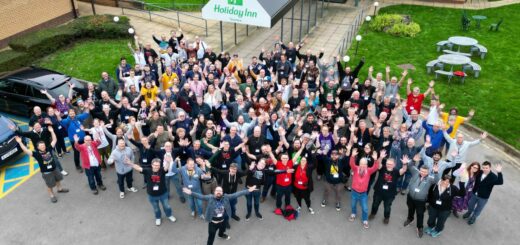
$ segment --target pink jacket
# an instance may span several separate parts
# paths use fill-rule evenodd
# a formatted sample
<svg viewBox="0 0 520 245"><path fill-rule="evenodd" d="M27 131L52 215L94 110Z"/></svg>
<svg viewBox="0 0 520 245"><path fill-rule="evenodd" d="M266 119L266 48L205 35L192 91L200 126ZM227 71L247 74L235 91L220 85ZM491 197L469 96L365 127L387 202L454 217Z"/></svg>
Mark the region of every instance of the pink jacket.
<svg viewBox="0 0 520 245"><path fill-rule="evenodd" d="M83 169L90 169L90 161L88 153L88 148L86 144L79 144L75 141L74 146L80 153L80 157ZM99 164L101 164L101 158L98 150L97 147L100 143L99 141L92 141L91 143L91 147L95 156L97 159Z"/></svg>
<svg viewBox="0 0 520 245"><path fill-rule="evenodd" d="M355 157L351 157L349 163L351 168L353 172L352 187L353 190L359 193L362 193L367 192L370 178L371 175L377 171L379 165L379 161L375 162L372 167L368 168L366 173L362 176L360 176L359 171L359 166L356 166L355 161Z"/></svg>

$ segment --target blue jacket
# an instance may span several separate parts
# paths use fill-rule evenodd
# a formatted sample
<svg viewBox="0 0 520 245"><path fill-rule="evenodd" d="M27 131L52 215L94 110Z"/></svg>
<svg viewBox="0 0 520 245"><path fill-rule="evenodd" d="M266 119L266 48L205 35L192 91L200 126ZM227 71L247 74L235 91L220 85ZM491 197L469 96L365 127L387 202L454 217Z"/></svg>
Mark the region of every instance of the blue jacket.
<svg viewBox="0 0 520 245"><path fill-rule="evenodd" d="M441 148L444 145L445 141L442 128L437 131L438 132L434 132L433 127L432 125L428 125L426 121L423 121L422 125L425 130L426 130L425 137L428 135L430 136L432 146L431 147L432 150L437 150ZM453 127L449 126L451 127L446 131L449 135L452 131Z"/></svg>
<svg viewBox="0 0 520 245"><path fill-rule="evenodd" d="M207 207L205 213L205 220L210 223L213 218L215 208L217 200L213 194L208 195L204 195L194 192L192 192L192 196L198 199L208 201ZM231 194L223 194L222 199L225 210L225 211L229 216L231 213L230 199L235 199L248 193L248 189Z"/></svg>
<svg viewBox="0 0 520 245"><path fill-rule="evenodd" d="M89 117L89 114L90 113L86 112L75 116L74 120L69 117L66 118L61 121L61 125L67 129L67 132L70 142L74 142L74 135L78 135L79 139L83 140L85 136L85 132L81 129L81 123Z"/></svg>
<svg viewBox="0 0 520 245"><path fill-rule="evenodd" d="M187 188L191 189L192 192L197 193L202 193L201 185L200 180L202 176L204 173L199 167L195 166L194 169L194 174L191 178L188 174L188 171L185 165L179 169L176 171L179 171L181 175L183 186Z"/></svg>

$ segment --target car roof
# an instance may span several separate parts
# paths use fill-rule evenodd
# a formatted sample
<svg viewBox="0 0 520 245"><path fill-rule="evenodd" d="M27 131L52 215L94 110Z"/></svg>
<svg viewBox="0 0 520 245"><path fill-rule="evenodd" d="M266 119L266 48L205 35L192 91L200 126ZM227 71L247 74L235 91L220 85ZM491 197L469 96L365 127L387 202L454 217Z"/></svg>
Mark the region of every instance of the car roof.
<svg viewBox="0 0 520 245"><path fill-rule="evenodd" d="M37 67L26 67L8 74L3 78L14 78L18 80L22 80L22 82L38 86L42 88L52 88L60 84L64 81L69 78L69 77L61 73L46 69Z"/></svg>

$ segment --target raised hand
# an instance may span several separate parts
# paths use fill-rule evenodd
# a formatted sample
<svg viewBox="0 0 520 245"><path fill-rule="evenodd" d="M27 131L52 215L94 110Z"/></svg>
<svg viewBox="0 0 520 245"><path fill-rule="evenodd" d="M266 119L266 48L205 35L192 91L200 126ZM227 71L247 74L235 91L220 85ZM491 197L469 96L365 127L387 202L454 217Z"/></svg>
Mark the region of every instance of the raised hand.
<svg viewBox="0 0 520 245"><path fill-rule="evenodd" d="M483 132L481 135L481 139L483 140L483 139L487 138L487 134L488 136L487 132Z"/></svg>
<svg viewBox="0 0 520 245"><path fill-rule="evenodd" d="M435 81L432 80L429 82L429 86L432 87L435 85Z"/></svg>
<svg viewBox="0 0 520 245"><path fill-rule="evenodd" d="M374 160L378 158L377 157L378 155L376 151L373 151L372 153L372 157Z"/></svg>
<svg viewBox="0 0 520 245"><path fill-rule="evenodd" d="M358 154L358 150L359 149L355 148L353 149L352 150L351 156L353 157L356 157Z"/></svg>
<svg viewBox="0 0 520 245"><path fill-rule="evenodd" d="M408 156L408 155L405 154L401 159L401 161L403 164L407 164L410 160ZM414 159L415 161L415 156Z"/></svg>
<svg viewBox="0 0 520 245"><path fill-rule="evenodd" d="M22 138L18 136L15 136L16 143L17 141L20 145L22 142Z"/></svg>
<svg viewBox="0 0 520 245"><path fill-rule="evenodd" d="M383 150L380 151L380 158L385 158L387 156L386 152L387 151L383 149Z"/></svg>
<svg viewBox="0 0 520 245"><path fill-rule="evenodd" d="M413 158L414 161L417 162L421 160L421 158L420 154L416 154Z"/></svg>
<svg viewBox="0 0 520 245"><path fill-rule="evenodd" d="M502 171L502 165L503 164L499 163L495 165L495 171L499 173L503 172Z"/></svg>

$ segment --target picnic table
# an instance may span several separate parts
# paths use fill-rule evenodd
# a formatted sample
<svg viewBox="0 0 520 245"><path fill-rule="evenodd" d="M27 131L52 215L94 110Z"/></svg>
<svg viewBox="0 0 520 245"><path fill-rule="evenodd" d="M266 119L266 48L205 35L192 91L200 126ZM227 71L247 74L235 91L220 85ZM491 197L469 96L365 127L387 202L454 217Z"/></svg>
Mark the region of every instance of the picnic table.
<svg viewBox="0 0 520 245"><path fill-rule="evenodd" d="M444 64L451 65L450 71L439 70L435 71L436 77L438 76L436 75L444 75L448 77L448 81L452 80L451 79L457 72L453 73L453 67L456 65L464 65L468 64L472 61L469 57L461 55L455 54L446 54L438 57L438 61ZM462 82L464 82L464 79L466 75L463 73L465 75L461 76L462 78Z"/></svg>
<svg viewBox="0 0 520 245"><path fill-rule="evenodd" d="M476 21L476 28L480 28L480 24L481 20L483 20L487 19L487 17L482 15L475 15L471 17Z"/></svg>
<svg viewBox="0 0 520 245"><path fill-rule="evenodd" d="M461 45L462 46L473 46L479 43L478 42L476 39L468 37L460 36L453 36L455 37L451 37L447 40L451 43L458 46L458 52L460 52Z"/></svg>

